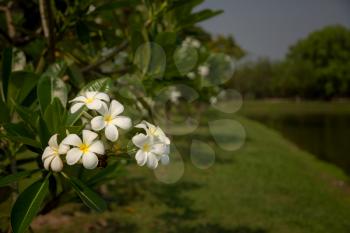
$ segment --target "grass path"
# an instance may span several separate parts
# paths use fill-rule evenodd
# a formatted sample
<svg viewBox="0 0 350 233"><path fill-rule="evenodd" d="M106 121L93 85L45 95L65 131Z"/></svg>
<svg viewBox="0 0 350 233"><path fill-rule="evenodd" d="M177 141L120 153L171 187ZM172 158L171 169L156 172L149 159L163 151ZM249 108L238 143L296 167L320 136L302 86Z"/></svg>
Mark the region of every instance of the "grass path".
<svg viewBox="0 0 350 233"><path fill-rule="evenodd" d="M176 138L176 144L184 159L185 169L184 174L180 181L172 185L165 185L156 180L152 172L145 168L139 168L133 165L128 167L126 173L113 183L104 188L105 197L111 200L111 210L101 215L80 212L72 217L72 207L66 208L56 211L51 219L39 218L36 224L41 221L43 227L35 227L36 232L44 232L54 219L57 227L50 227L52 232L72 232L78 225L81 232L158 232L171 233L175 232L188 233L323 233L350 233L350 194L344 182L347 178L339 169L319 161L309 154L300 150L284 139L277 133L258 123L242 118L237 118L245 127L247 134L247 139L243 148L236 152L229 152L222 150L212 142L208 129L205 125L190 136ZM193 166L189 158L190 139L200 139L205 140L215 149L216 157L216 163L209 169L201 170Z"/></svg>

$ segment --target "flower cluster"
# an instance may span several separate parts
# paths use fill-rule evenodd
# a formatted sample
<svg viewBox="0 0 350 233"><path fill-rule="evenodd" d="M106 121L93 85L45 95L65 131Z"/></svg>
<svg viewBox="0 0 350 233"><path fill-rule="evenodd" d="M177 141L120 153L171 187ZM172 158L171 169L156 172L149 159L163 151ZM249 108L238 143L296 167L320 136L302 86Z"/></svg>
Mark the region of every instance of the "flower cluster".
<svg viewBox="0 0 350 233"><path fill-rule="evenodd" d="M197 72L197 73L196 75L196 72L190 71L192 72L187 73L187 77L191 79L194 79L196 76L198 74L199 76L203 78L207 77L210 73L210 69L208 65L204 64L199 66L198 65Z"/></svg>
<svg viewBox="0 0 350 233"><path fill-rule="evenodd" d="M140 133L136 135L132 138L132 142L140 149L137 152L135 157L138 165L142 166L146 164L148 167L153 169L157 167L160 160L162 164L168 164L169 160L170 141L169 139L160 128L153 125L145 121L135 126L135 127L144 129L147 134Z"/></svg>
<svg viewBox="0 0 350 233"><path fill-rule="evenodd" d="M45 169L60 172L64 166L64 162L68 165L74 165L80 163L87 169L93 169L97 167L99 162L99 157L105 154L107 146L105 145L108 141L115 142L119 139L119 129L127 130L132 127L132 122L129 117L120 115L124 110L124 106L116 100L111 100L107 93L88 91L70 101L72 104L70 112L75 113L83 107L89 111L91 118L80 136L76 134L69 134L58 144L58 135L54 134L50 139L42 155L42 159ZM163 165L169 163L169 156L170 140L160 128L145 121L144 121L134 127L144 129L146 134L138 133L132 139L132 141L138 149L135 158L138 165L142 166L146 164L148 167L153 169L157 167L160 160ZM65 155L65 159L61 158ZM108 140L101 140L105 138Z"/></svg>

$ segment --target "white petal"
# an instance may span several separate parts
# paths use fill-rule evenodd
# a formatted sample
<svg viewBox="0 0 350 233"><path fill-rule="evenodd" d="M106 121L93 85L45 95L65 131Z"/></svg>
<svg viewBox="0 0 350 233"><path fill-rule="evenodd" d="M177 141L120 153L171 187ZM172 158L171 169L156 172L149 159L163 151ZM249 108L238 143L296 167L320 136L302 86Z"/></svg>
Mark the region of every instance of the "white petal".
<svg viewBox="0 0 350 233"><path fill-rule="evenodd" d="M63 163L60 157L59 156L55 156L51 163L51 170L55 172L60 172L63 168Z"/></svg>
<svg viewBox="0 0 350 233"><path fill-rule="evenodd" d="M91 126L93 130L98 131L102 129L106 126L106 124L103 117L101 116L96 116L98 117L94 117L91 121Z"/></svg>
<svg viewBox="0 0 350 233"><path fill-rule="evenodd" d="M170 159L168 155L163 155L160 159L161 163L164 165L168 165L170 161Z"/></svg>
<svg viewBox="0 0 350 233"><path fill-rule="evenodd" d="M105 135L107 139L113 142L117 140L119 135L118 132L117 128L113 125L107 125L105 131Z"/></svg>
<svg viewBox="0 0 350 233"><path fill-rule="evenodd" d="M107 102L111 101L110 100L109 96L105 93L100 92L96 94L95 97L95 98L106 101Z"/></svg>
<svg viewBox="0 0 350 233"><path fill-rule="evenodd" d="M114 118L111 123L125 130L129 129L131 127L132 123L130 118L129 117L121 116L117 116L116 118L115 116L115 120Z"/></svg>
<svg viewBox="0 0 350 233"><path fill-rule="evenodd" d="M87 91L86 93L85 91L85 96L88 98L94 98L98 92L94 91Z"/></svg>
<svg viewBox="0 0 350 233"><path fill-rule="evenodd" d="M135 143L133 144L140 148L142 148L142 147L145 143L149 141L149 138L144 134L137 134L132 138L132 142Z"/></svg>
<svg viewBox="0 0 350 233"><path fill-rule="evenodd" d="M101 106L98 110L97 108L97 112L104 116L108 111L108 107L106 103L102 101L101 102Z"/></svg>
<svg viewBox="0 0 350 233"><path fill-rule="evenodd" d="M94 100L90 103L88 103L86 104L87 108L93 110L97 110L101 108L102 104L100 100L94 99L96 100Z"/></svg>
<svg viewBox="0 0 350 233"><path fill-rule="evenodd" d="M77 148L74 148L70 149L67 153L66 160L68 165L73 165L77 163L80 159L82 155L82 151Z"/></svg>
<svg viewBox="0 0 350 233"><path fill-rule="evenodd" d="M83 166L87 169L93 169L97 167L98 163L98 159L96 155L96 154L89 152L86 153L85 152L82 158Z"/></svg>
<svg viewBox="0 0 350 233"><path fill-rule="evenodd" d="M83 130L82 134L83 136L83 142L88 145L89 145L97 138L98 134L96 134L96 133L89 130Z"/></svg>
<svg viewBox="0 0 350 233"><path fill-rule="evenodd" d="M147 164L148 167L152 169L155 169L158 165L158 160L156 156L152 153L148 153Z"/></svg>
<svg viewBox="0 0 350 233"><path fill-rule="evenodd" d="M85 102L86 101L86 97L82 96L79 96L69 101L70 102Z"/></svg>
<svg viewBox="0 0 350 233"><path fill-rule="evenodd" d="M46 158L55 154L55 150L54 152L51 147L47 146L49 147L46 147L42 155L42 160L45 160Z"/></svg>
<svg viewBox="0 0 350 233"><path fill-rule="evenodd" d="M57 149L58 147L57 138L57 134L54 134L54 136L53 134L49 140L48 145L53 148Z"/></svg>
<svg viewBox="0 0 350 233"><path fill-rule="evenodd" d="M63 140L61 143L62 144L70 145L78 147L82 144L82 142L79 136L75 134L71 134L69 135L64 139Z"/></svg>
<svg viewBox="0 0 350 233"><path fill-rule="evenodd" d="M71 113L74 113L80 109L84 104L85 103L77 103L73 105L72 106L70 110Z"/></svg>
<svg viewBox="0 0 350 233"><path fill-rule="evenodd" d="M147 131L148 130L147 126L144 122L144 121L134 126L136 128L141 128Z"/></svg>
<svg viewBox="0 0 350 233"><path fill-rule="evenodd" d="M119 102L115 100L112 100L109 111L111 116L113 117L111 118L113 118L118 115L124 111L124 106Z"/></svg>
<svg viewBox="0 0 350 233"><path fill-rule="evenodd" d="M58 153L61 154L66 154L70 148L69 146L62 143L61 143L58 148Z"/></svg>
<svg viewBox="0 0 350 233"><path fill-rule="evenodd" d="M103 143L100 141L96 141L90 145L89 150L91 152L103 155L105 151Z"/></svg>
<svg viewBox="0 0 350 233"><path fill-rule="evenodd" d="M154 144L156 145L152 145L151 152L157 154L155 155L159 155L168 154L169 152L168 146L165 144Z"/></svg>
<svg viewBox="0 0 350 233"><path fill-rule="evenodd" d="M44 168L47 170L49 170L49 167L51 162L55 156L56 155L52 155L48 157L44 160Z"/></svg>
<svg viewBox="0 0 350 233"><path fill-rule="evenodd" d="M149 129L155 129L156 127L156 126L146 121L143 121L147 126Z"/></svg>
<svg viewBox="0 0 350 233"><path fill-rule="evenodd" d="M135 156L135 158L137 162L137 163L139 166L143 166L147 161L147 153L143 152L142 150L138 150Z"/></svg>

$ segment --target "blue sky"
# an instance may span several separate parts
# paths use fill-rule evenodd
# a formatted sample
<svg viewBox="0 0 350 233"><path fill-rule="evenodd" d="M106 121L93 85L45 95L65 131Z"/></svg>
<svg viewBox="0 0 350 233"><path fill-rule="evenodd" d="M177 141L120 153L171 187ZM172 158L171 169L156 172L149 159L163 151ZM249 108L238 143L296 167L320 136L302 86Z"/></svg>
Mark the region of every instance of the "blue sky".
<svg viewBox="0 0 350 233"><path fill-rule="evenodd" d="M341 24L350 28L350 0L206 0L199 8L223 9L225 12L221 15L201 23L204 28L215 34L231 34L235 37L237 41L249 54L248 58L267 57L274 59L284 58L289 46L310 33L327 25Z"/></svg>

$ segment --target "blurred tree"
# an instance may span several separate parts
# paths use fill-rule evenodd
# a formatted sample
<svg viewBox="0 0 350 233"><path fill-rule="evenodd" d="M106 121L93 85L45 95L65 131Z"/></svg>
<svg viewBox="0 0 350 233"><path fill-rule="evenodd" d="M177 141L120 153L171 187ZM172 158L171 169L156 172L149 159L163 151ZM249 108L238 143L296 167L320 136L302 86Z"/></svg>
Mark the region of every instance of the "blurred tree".
<svg viewBox="0 0 350 233"><path fill-rule="evenodd" d="M328 26L321 30L312 33L305 39L301 40L291 47L286 59L293 65L299 66L303 63L308 63L311 67L317 80L314 84L314 88L318 91L317 96L328 98L335 96L350 95L350 30L342 26ZM303 75L305 79L310 78Z"/></svg>

